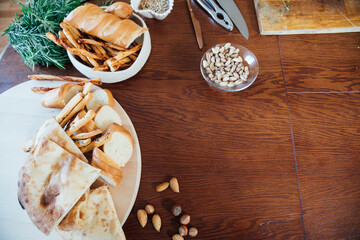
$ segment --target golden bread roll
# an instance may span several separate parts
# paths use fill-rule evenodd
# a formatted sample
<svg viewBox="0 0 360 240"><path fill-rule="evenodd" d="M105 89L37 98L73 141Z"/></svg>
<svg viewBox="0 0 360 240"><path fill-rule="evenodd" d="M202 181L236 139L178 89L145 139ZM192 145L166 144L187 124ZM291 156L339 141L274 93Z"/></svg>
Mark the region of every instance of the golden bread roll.
<svg viewBox="0 0 360 240"><path fill-rule="evenodd" d="M105 12L111 13L117 16L122 19L126 19L130 17L133 13L133 11L132 7L128 4L124 2L116 2L114 3L105 9Z"/></svg>
<svg viewBox="0 0 360 240"><path fill-rule="evenodd" d="M76 92L82 91L82 87L74 83L66 83L62 85L45 93L42 98L41 103L44 107L53 108L64 108L67 103L78 93Z"/></svg>

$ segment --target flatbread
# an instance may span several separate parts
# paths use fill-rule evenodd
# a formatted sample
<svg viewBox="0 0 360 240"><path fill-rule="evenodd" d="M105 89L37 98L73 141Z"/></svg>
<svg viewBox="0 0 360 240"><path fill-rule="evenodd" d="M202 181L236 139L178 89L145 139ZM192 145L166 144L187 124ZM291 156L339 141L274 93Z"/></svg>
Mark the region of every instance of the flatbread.
<svg viewBox="0 0 360 240"><path fill-rule="evenodd" d="M30 218L36 227L48 236L51 231L66 215L97 178L100 174L100 170L93 167L66 151L57 144L50 140L45 138L38 138L33 150L31 151L19 173L18 192L19 201L26 210Z"/></svg>
<svg viewBox="0 0 360 240"><path fill-rule="evenodd" d="M84 155L83 154L73 141L70 136L69 137L54 118L50 118L41 126L36 135L35 144L36 145L40 138L46 138L54 142L64 149L78 158L86 162L88 162Z"/></svg>
<svg viewBox="0 0 360 240"><path fill-rule="evenodd" d="M110 240L126 240L126 238L118 218L110 192L106 186L103 186L98 188L91 190L88 196L84 196L81 201L79 201L59 225L57 231L64 240Z"/></svg>

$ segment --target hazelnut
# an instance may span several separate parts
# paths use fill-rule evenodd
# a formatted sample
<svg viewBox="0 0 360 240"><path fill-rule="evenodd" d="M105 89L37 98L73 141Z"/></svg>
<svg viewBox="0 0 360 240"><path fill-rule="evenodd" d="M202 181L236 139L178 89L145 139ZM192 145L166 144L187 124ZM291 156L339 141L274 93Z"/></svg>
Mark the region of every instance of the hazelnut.
<svg viewBox="0 0 360 240"><path fill-rule="evenodd" d="M183 236L187 236L188 232L188 228L184 225L181 225L178 230L180 235Z"/></svg>
<svg viewBox="0 0 360 240"><path fill-rule="evenodd" d="M190 222L190 215L186 214L183 214L180 219L180 223L184 225L188 225Z"/></svg>
<svg viewBox="0 0 360 240"><path fill-rule="evenodd" d="M181 205L177 204L176 204L172 206L171 210L171 214L176 217L180 216L181 212L182 214L182 209Z"/></svg>
<svg viewBox="0 0 360 240"><path fill-rule="evenodd" d="M189 236L192 237L196 237L198 233L198 232L197 228L193 227L192 226L189 230Z"/></svg>
<svg viewBox="0 0 360 240"><path fill-rule="evenodd" d="M147 214L153 214L155 210L154 206L150 204L149 204L145 206L145 210Z"/></svg>

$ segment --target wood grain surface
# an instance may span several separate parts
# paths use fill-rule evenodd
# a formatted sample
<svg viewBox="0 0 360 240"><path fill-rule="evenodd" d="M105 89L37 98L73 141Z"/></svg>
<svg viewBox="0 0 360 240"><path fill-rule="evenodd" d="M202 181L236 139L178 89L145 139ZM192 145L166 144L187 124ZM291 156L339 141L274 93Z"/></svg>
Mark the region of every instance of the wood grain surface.
<svg viewBox="0 0 360 240"><path fill-rule="evenodd" d="M289 92L360 92L360 33L343 33L342 34L308 35L279 36L279 39L283 61L286 85Z"/></svg>
<svg viewBox="0 0 360 240"><path fill-rule="evenodd" d="M292 119L299 176L306 233L309 239L344 239L358 239L360 235L360 130L360 94L290 94L289 102Z"/></svg>
<svg viewBox="0 0 360 240"><path fill-rule="evenodd" d="M356 0L339 0L335 1L331 0L261 0L254 0L259 26L260 33L266 35L275 35L321 33L360 32L360 2Z"/></svg>
<svg viewBox="0 0 360 240"><path fill-rule="evenodd" d="M171 14L163 21L146 19L152 39L152 53L144 67L135 77L120 83L101 86L109 89L131 118L139 138L142 154L142 174L140 187L136 203L124 227L128 239L169 239L177 230L178 220L170 215L171 205L175 202L181 204L186 212L191 215L191 224L199 229L198 239L306 239L360 238L359 209L349 203L358 204L360 183L357 177L360 167L358 163L359 149L358 97L355 93L330 95L302 93L310 91L359 91L357 70L351 70L359 58L352 47L356 45L356 40L341 35L321 36L316 36L316 41L326 47L321 50L311 48L313 41L306 36L287 38L272 36L262 36L258 31L253 1L236 1L247 23L250 35L249 42L236 30L229 32L213 22L205 12L192 0L192 6L203 30L204 44L203 50L198 49L185 0L177 0ZM259 77L245 92L227 93L212 89L202 78L199 68L201 57L210 46L225 42L232 42L245 46L257 56L260 67ZM0 63L0 93L26 80L30 70L22 64L19 55L10 47L6 51ZM136 219L136 211L148 203L153 204L163 220L161 233L156 232L150 222L142 229ZM176 176L180 183L180 193L176 194L169 189L161 193L155 191L156 184L169 180L171 176ZM66 71L38 67L35 73L46 73L81 76L72 66L68 65ZM325 79L334 77L346 66L346 78L343 82L330 84L326 89ZM344 53L345 65L336 65L328 50ZM310 80L311 73L320 69L324 72L315 77L321 84L313 86ZM317 125L325 131L320 134L309 133L304 127ZM317 155L328 160L332 168L321 173L327 162L318 160ZM308 141L313 139L320 145L314 153ZM300 156L296 165L293 144L293 140ZM336 161L336 156L345 156L344 165ZM317 57L314 64L305 63L308 57ZM350 140L354 141L346 149L340 148ZM333 64L329 71L326 67L329 63ZM336 146L332 139L343 145ZM325 114L311 115L319 111ZM341 108L346 110L341 116ZM294 117L292 126L290 117ZM305 224L302 219L303 212Z"/></svg>

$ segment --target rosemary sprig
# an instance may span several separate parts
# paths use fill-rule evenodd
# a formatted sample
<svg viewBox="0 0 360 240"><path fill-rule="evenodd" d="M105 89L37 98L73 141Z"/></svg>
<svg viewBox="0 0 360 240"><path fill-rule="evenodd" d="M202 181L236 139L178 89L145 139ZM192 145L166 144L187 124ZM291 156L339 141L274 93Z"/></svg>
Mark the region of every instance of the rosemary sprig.
<svg viewBox="0 0 360 240"><path fill-rule="evenodd" d="M47 39L45 35L48 31L57 34L61 29L59 25L67 14L82 3L81 0L26 0L26 4L24 4L16 0L14 1L21 6L22 14L20 15L16 15L11 25L5 30L3 35L8 34L10 43L13 47L22 57L24 63L34 71L35 66L39 64L45 66L55 65L59 68L64 69L64 66L68 59L66 52L64 49L54 44L51 40Z"/></svg>
<svg viewBox="0 0 360 240"><path fill-rule="evenodd" d="M285 12L288 13L290 9L289 8L288 6L289 0L285 1L286 0L282 0L282 2L285 8L281 11L281 17Z"/></svg>
<svg viewBox="0 0 360 240"><path fill-rule="evenodd" d="M111 6L109 5L113 4L113 0L104 0L106 1L102 0L98 0L97 3L98 6Z"/></svg>

